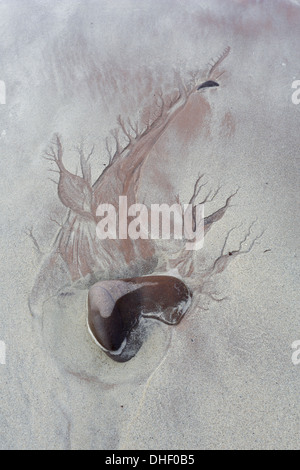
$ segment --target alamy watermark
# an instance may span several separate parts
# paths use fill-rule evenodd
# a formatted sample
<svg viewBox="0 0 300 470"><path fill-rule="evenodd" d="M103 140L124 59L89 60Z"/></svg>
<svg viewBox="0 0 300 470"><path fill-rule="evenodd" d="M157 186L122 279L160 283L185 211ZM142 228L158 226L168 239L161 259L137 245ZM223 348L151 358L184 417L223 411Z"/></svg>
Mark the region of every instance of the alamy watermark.
<svg viewBox="0 0 300 470"><path fill-rule="evenodd" d="M300 365L300 340L296 341L292 344L292 349L295 350L292 356L292 362L295 366Z"/></svg>
<svg viewBox="0 0 300 470"><path fill-rule="evenodd" d="M292 88L296 90L292 95L292 100L293 104L298 105L300 104L300 80L293 81Z"/></svg>
<svg viewBox="0 0 300 470"><path fill-rule="evenodd" d="M200 204L196 206L189 204L174 204L170 206L167 204L152 204L150 210L143 204L134 204L128 207L127 196L119 196L119 208L111 204L100 204L95 215L102 218L97 225L96 231L98 238L102 240L109 239L129 239L136 240L140 239L165 240L184 240L186 250L198 250L202 248L204 243L204 205ZM134 219L129 222L130 218Z"/></svg>
<svg viewBox="0 0 300 470"><path fill-rule="evenodd" d="M5 105L6 103L6 85L4 81L0 80L0 104Z"/></svg>
<svg viewBox="0 0 300 470"><path fill-rule="evenodd" d="M0 341L0 365L5 365L6 363L6 345L4 341Z"/></svg>

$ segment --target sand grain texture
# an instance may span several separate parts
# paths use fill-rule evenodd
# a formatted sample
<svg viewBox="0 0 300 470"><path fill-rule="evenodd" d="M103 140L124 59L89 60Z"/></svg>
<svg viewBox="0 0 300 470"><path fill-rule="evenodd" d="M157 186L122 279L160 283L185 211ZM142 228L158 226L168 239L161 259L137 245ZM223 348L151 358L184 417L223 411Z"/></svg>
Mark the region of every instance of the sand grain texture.
<svg viewBox="0 0 300 470"><path fill-rule="evenodd" d="M292 82L300 78L300 55L299 40L300 4L294 1L178 0L100 0L70 1L0 0L0 79L7 83L7 105L0 105L1 226L0 249L2 266L0 339L7 344L7 365L0 365L0 449L299 449L299 367L293 366L291 344L299 338L299 206L300 107L292 104ZM205 174L208 192L222 186L214 201L206 204L208 215L218 210L230 195L240 188L221 220L209 231L200 257L198 286L199 302L174 330L153 320L147 340L135 358L125 364L115 364L91 342L86 327L86 298L91 278L75 285L63 262L56 264L50 279L51 251L61 223L65 222L66 212L57 195L57 187L48 177L57 178L42 156L56 131L64 138L64 164L71 173L81 170L76 149L84 140L87 150L96 145L91 163L93 181L108 162L105 139L117 125L117 115L139 120L160 86L172 91L175 68L184 77L192 70L206 71L209 58L217 56L228 45L232 50L221 68L220 86L195 97L183 115L178 115L152 149L140 174L139 199L148 203L173 203L177 193L182 201L189 201L198 174ZM264 232L249 254L234 257L224 272L219 262L213 280L205 277L222 251L223 241L232 227L226 250L235 253L253 221L257 221L243 250ZM118 273L123 278L149 274L163 268L170 252L163 247L158 261L152 257ZM35 303L32 317L27 303L38 275L42 286ZM116 278L112 271L102 276ZM58 284L61 295L53 295Z"/></svg>

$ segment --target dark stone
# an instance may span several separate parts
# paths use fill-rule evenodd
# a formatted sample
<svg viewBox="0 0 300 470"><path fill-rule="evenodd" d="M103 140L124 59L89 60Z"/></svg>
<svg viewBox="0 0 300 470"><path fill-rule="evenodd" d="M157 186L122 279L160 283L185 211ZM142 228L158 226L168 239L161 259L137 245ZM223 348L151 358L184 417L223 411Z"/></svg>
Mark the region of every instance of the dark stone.
<svg viewBox="0 0 300 470"><path fill-rule="evenodd" d="M192 294L183 282L178 278L167 276L147 276L136 278L98 282L89 290L88 309L88 324L91 335L108 356L119 362L124 362L132 358L138 351L142 345L145 334L145 326L140 319L155 319L169 325L176 325L181 321L191 302Z"/></svg>
<svg viewBox="0 0 300 470"><path fill-rule="evenodd" d="M217 82L213 81L208 81L200 85L197 89L198 90L206 88L217 87L219 87L219 84Z"/></svg>

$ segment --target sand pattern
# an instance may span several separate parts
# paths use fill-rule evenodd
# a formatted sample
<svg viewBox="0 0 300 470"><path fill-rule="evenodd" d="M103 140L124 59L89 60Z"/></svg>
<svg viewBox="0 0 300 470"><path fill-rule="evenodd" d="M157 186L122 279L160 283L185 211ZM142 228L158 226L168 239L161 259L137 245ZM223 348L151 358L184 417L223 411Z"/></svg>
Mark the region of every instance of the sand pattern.
<svg viewBox="0 0 300 470"><path fill-rule="evenodd" d="M138 0L34 1L0 0L0 80L6 81L6 104L0 104L1 226L0 248L2 264L0 340L6 344L6 364L0 364L0 448L95 449L225 449L298 448L299 408L299 369L292 362L292 343L299 339L299 107L292 102L292 83L299 78L299 34L300 6L298 1L206 0ZM132 343L139 346L128 362L115 362L93 342L87 327L88 291L95 283L139 278L146 276L169 276L181 280L192 294L191 304L179 323L173 327L146 314L141 316L139 333ZM97 208L100 203L116 204L120 195L126 195L130 203L185 204L205 204L205 244L198 253L185 250L185 240L99 240L96 235Z"/></svg>

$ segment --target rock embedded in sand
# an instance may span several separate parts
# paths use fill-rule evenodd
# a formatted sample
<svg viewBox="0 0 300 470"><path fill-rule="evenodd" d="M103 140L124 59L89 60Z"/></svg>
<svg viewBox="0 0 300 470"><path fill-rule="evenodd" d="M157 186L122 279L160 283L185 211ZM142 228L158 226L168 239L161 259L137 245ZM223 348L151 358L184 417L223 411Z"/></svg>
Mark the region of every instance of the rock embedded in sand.
<svg viewBox="0 0 300 470"><path fill-rule="evenodd" d="M142 345L143 335L142 319L156 319L168 325L175 325L179 323L190 306L192 295L188 288L180 279L169 276L148 276L129 279L97 282L89 291L88 302L88 328L93 338L109 357L119 362L124 362L134 357Z"/></svg>

